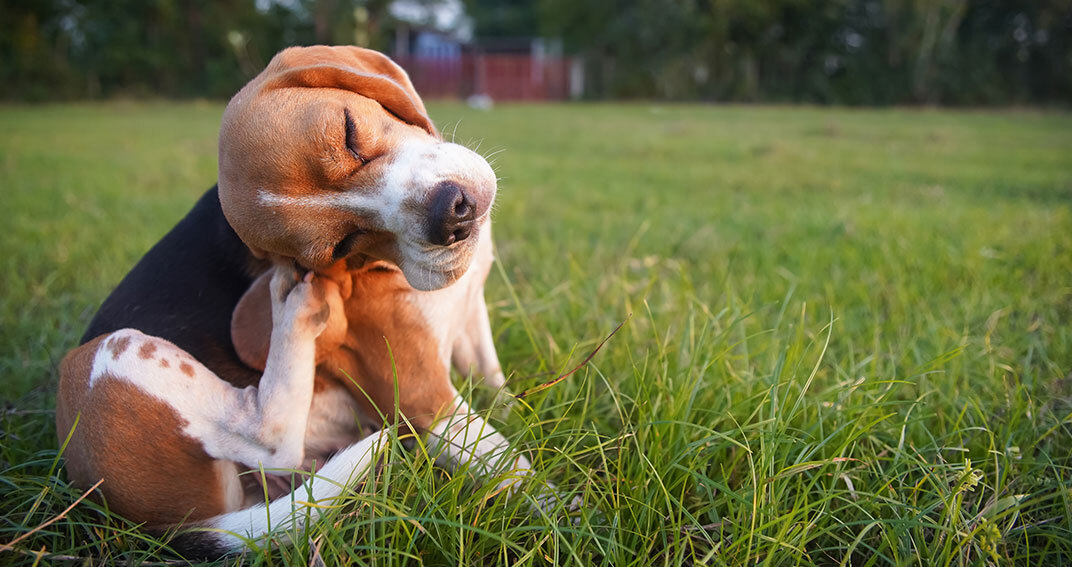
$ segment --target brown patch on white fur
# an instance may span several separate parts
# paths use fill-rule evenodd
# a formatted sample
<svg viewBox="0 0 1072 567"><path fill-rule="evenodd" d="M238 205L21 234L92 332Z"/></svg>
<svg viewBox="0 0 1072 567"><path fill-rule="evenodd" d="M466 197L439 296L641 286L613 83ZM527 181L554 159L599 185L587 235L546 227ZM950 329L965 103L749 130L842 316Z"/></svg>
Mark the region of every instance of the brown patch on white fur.
<svg viewBox="0 0 1072 567"><path fill-rule="evenodd" d="M139 350L139 357L145 360L153 359L152 358L156 350L156 345L154 341L145 341L142 345Z"/></svg>
<svg viewBox="0 0 1072 567"><path fill-rule="evenodd" d="M100 348L107 348L112 352L122 342L122 338L102 346L105 335L97 338L68 354L61 364L56 416L57 431L62 440L78 422L65 453L67 475L76 486L87 488L102 479L101 491L106 495L109 508L125 517L154 526L165 526L185 517L194 522L224 512L234 497L225 493L221 470L196 441L181 433L186 423L173 408L140 390L131 382L106 375L97 378L90 389L89 384L95 355Z"/></svg>
<svg viewBox="0 0 1072 567"><path fill-rule="evenodd" d="M112 354L114 360L118 360L119 358L129 345L130 339L126 337L111 338L107 343L107 347Z"/></svg>

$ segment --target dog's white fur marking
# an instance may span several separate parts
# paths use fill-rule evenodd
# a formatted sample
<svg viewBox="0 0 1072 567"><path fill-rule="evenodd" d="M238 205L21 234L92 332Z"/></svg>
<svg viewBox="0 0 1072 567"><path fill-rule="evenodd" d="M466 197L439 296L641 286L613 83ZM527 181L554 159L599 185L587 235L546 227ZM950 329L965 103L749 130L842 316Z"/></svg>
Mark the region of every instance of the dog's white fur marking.
<svg viewBox="0 0 1072 567"><path fill-rule="evenodd" d="M485 226L480 230L479 239L472 266L450 286L436 290L409 294L408 301L420 311L432 335L438 343L440 358L444 369L449 371L454 341L466 330L459 324L468 318L469 307L468 302L473 294L483 294L483 283L481 278L474 274L482 267L476 265L486 257L490 258L492 245L490 230Z"/></svg>
<svg viewBox="0 0 1072 567"><path fill-rule="evenodd" d="M423 218L401 208L402 198L416 196L422 201L427 198L427 192L434 190L441 181L453 181L463 186L478 187L482 185L495 185L495 173L482 157L465 147L452 143L418 140L409 140L400 147L389 171L384 180L385 192L393 197L402 196L397 202L392 200L385 221L387 228L397 236L400 252L399 267L406 275L408 281L418 289L434 290L443 286L451 278L447 274L459 267L459 262L468 262L468 254L460 254L458 246L444 247L429 245L423 227ZM477 226L485 224L486 217L477 221ZM485 215L490 215L490 204Z"/></svg>
<svg viewBox="0 0 1072 567"><path fill-rule="evenodd" d="M453 355L454 364L464 372L472 367L480 374L484 376L485 384L491 388L503 388L505 384L505 379L494 344L490 321L486 306L482 300L470 304L471 313L469 321L470 333L463 337L463 341L456 343Z"/></svg>
<svg viewBox="0 0 1072 567"><path fill-rule="evenodd" d="M498 490L511 494L517 491L521 482L533 474L532 465L526 457L512 450L507 439L481 417L470 410L468 406L460 397L456 396L456 412L434 424L429 434L429 446L437 456L437 463L447 468L468 467L469 472L480 479L495 475L503 476L497 486ZM554 483L544 482L533 494L535 508L547 512L561 502L574 511L580 508L582 501L579 495L568 502L561 501Z"/></svg>
<svg viewBox="0 0 1072 567"><path fill-rule="evenodd" d="M383 201L381 194L368 194L356 191L341 193L326 192L315 195L303 195L297 196L279 195L261 187L258 191L258 200L263 204L270 207L331 208L337 208L350 211L371 212L379 212L379 206Z"/></svg>
<svg viewBox="0 0 1072 567"><path fill-rule="evenodd" d="M429 446L438 451L437 463L447 468L456 468L467 466L470 473L479 478L487 478L494 475L502 475L496 489L511 494L520 489L520 483L533 475L532 465L526 457L512 450L506 438L480 416L472 412L461 398L457 397L455 414L436 423L429 433ZM555 484L545 481L533 491L533 508L547 512L561 503L571 510L579 510L583 502L580 496L576 496L567 502L561 499Z"/></svg>

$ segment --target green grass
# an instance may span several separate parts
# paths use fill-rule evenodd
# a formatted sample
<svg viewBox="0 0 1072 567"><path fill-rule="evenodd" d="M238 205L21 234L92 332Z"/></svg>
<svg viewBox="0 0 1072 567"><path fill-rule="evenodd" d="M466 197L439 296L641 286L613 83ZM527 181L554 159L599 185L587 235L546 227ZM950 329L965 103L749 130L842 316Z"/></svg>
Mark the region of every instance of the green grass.
<svg viewBox="0 0 1072 567"><path fill-rule="evenodd" d="M627 324L584 369L507 411L491 409L492 420L532 455L540 477L586 499L580 518L528 516L523 497L485 499L495 483L439 472L421 453L398 448L382 472L293 545L247 553L240 563L307 566L315 549L330 564L528 565L835 564L863 565L1070 564L1072 556L1072 115L1057 113L633 105L503 106L487 113L436 103L433 118L459 139L495 156L501 179L495 229L500 265L486 290L499 352L514 392L530 389L580 362L619 322ZM58 360L76 341L100 301L143 252L180 218L215 177L215 139L221 105L158 103L0 108L0 396L5 398L0 437L0 546L55 516L81 495L62 480L52 414ZM34 563L36 552L138 563L175 559L160 543L89 500L0 555L0 563ZM489 408L489 394L476 392L476 406Z"/></svg>

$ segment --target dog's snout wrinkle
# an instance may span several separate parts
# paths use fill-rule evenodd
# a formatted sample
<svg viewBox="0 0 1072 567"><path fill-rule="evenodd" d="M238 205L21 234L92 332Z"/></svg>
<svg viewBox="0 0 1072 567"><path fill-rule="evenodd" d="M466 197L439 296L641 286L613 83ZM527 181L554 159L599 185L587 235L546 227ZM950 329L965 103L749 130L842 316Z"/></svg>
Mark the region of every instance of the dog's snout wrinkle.
<svg viewBox="0 0 1072 567"><path fill-rule="evenodd" d="M350 232L337 243L333 249L332 258L336 260L346 257L355 249L360 238L369 232L362 229L355 229Z"/></svg>

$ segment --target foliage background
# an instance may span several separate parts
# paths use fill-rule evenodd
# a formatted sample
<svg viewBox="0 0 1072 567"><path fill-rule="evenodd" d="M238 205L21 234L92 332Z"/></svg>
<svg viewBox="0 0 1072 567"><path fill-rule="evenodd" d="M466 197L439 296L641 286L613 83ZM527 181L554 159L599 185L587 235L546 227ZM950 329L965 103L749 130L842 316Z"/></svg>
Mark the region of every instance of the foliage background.
<svg viewBox="0 0 1072 567"><path fill-rule="evenodd" d="M631 0L578 2L574 0L465 0L478 40L541 36L563 38L567 54L585 57L587 97L730 101L783 101L874 105L919 103L954 104L1067 103L1072 100L1072 0ZM384 0L0 0L0 98L32 100L122 96L228 97L284 46L317 43L356 43L389 50L395 24ZM411 0L433 5L440 0Z"/></svg>

